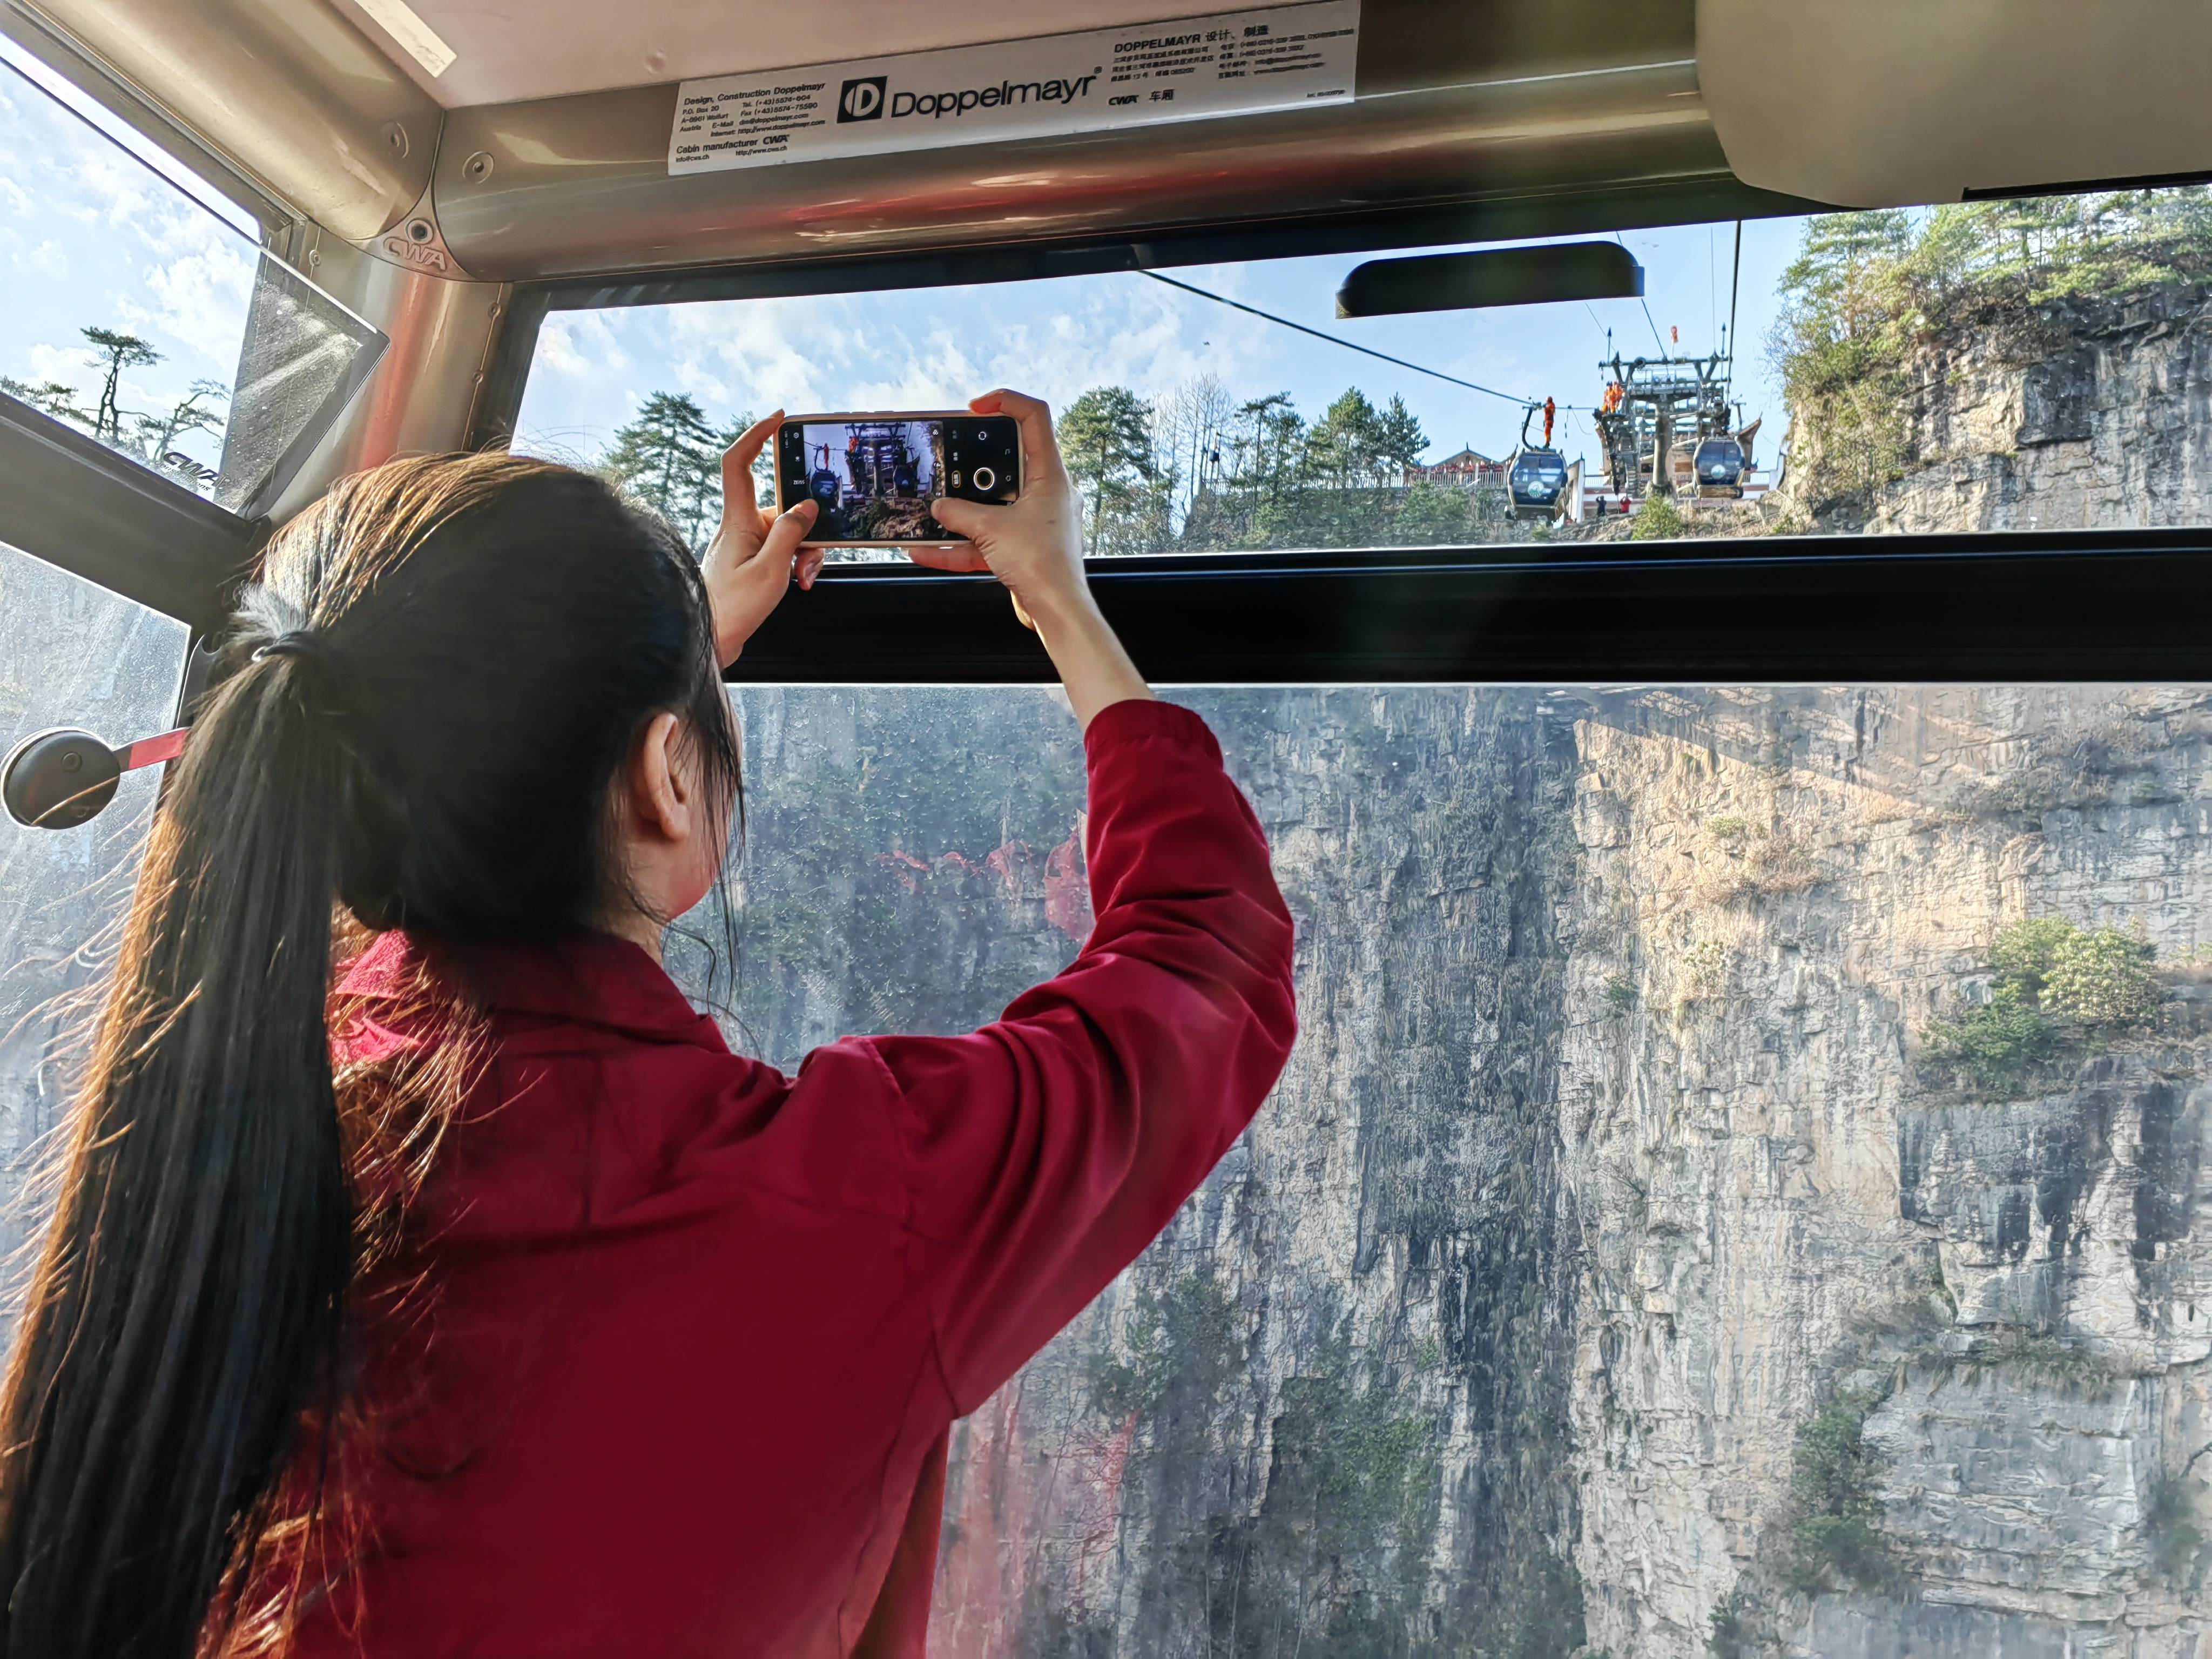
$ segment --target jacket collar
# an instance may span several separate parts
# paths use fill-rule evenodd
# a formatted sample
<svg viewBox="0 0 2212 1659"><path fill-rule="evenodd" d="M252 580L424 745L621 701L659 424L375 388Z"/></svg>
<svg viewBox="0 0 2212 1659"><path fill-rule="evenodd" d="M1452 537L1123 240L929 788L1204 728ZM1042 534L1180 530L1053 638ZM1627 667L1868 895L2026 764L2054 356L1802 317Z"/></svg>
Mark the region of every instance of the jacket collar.
<svg viewBox="0 0 2212 1659"><path fill-rule="evenodd" d="M425 965L456 978L476 1003L493 1013L604 1027L654 1040L683 1042L727 1052L714 1021L695 1010L665 970L638 945L608 934L583 931L546 944L478 945L453 950L397 929L380 935L348 967L340 981L339 994L373 1004L405 1002Z"/></svg>

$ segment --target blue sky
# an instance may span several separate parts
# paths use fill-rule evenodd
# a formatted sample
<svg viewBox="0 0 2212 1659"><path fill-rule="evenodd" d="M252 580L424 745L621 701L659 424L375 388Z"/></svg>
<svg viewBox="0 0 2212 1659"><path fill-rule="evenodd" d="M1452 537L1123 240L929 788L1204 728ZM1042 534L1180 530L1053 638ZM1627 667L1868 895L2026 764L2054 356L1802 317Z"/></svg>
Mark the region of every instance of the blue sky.
<svg viewBox="0 0 2212 1659"><path fill-rule="evenodd" d="M588 460L653 391L690 391L718 422L781 406L789 410L956 406L974 392L1003 383L1036 392L1060 405L1091 385L1119 382L1152 397L1210 371L1241 398L1286 390L1310 416L1353 384L1379 402L1397 392L1422 421L1435 459L1466 443L1495 455L1511 448L1520 428L1518 407L1335 347L1128 273L1021 283L552 314L546 323L520 420L519 441L544 453ZM1357 255L1176 269L1176 277L1430 368L1519 395L1586 406L1598 399L1607 329L1624 355L1656 355L1655 337L1679 329L1683 350L1711 350L1727 320L1734 224L1627 232L1623 239L1646 269L1646 299L1338 321L1333 295ZM1758 459L1770 462L1785 421L1765 347L1780 272L1794 256L1801 221L1746 223L1738 324L1742 342L1735 392L1750 417L1769 415ZM1565 421L1559 440L1567 454L1599 454L1585 416Z"/></svg>
<svg viewBox="0 0 2212 1659"><path fill-rule="evenodd" d="M1209 372L1241 398L1286 391L1310 416L1354 384L1379 402L1397 392L1422 421L1436 459L1465 444L1502 455L1519 432L1519 408L1306 337L1128 273L1024 283L566 313L547 319L521 414L520 442L539 452L588 462L653 391L690 391L718 422L770 410L953 406L998 383L1030 389L1062 405L1089 386L1119 382L1152 397ZM173 401L197 379L231 380L256 254L249 221L201 185L195 202L179 191L185 174L2 41L0 137L0 225L5 228L6 306L0 307L0 374L96 392L97 374L76 334L88 323L125 328L154 342L165 361L125 377L125 406L149 409ZM1358 255L1176 269L1179 278L1465 380L1570 405L1595 402L1608 330L1623 353L1650 352L1676 329L1685 351L1711 350L1727 319L1735 226L1726 223L1626 233L1623 239L1646 269L1647 299L1338 321L1334 292ZM1735 393L1749 416L1767 416L1758 458L1771 464L1785 424L1766 343L1780 272L1795 253L1799 221L1744 225ZM1586 416L1566 416L1559 439L1566 453L1598 457ZM21 76L32 74L117 136L112 143ZM216 438L192 441L213 459Z"/></svg>

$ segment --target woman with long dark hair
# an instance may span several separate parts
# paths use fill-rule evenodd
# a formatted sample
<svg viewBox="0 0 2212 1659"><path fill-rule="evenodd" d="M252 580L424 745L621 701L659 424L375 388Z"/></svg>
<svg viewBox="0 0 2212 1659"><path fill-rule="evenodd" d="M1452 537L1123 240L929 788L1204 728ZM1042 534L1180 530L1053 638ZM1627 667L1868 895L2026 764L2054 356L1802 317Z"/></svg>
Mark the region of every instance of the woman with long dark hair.
<svg viewBox="0 0 2212 1659"><path fill-rule="evenodd" d="M972 1036L852 1039L815 1052L793 1079L731 1053L659 967L660 933L717 883L738 799L738 740L719 672L817 555L800 550L811 503L775 520L751 506L750 467L775 420L749 431L726 459L726 518L702 565L662 526L588 475L505 454L403 460L347 480L275 538L160 809L76 1109L72 1146L0 1402L0 1651L11 1659L237 1655L919 1654L922 1645L950 1423L982 1401L1143 1249L1240 1132L1279 1073L1293 1033L1289 926L1259 830L1196 715L1152 699L1085 587L1075 501L1041 403L1000 392L975 404L1021 422L1025 490L1015 506L936 505L973 546L930 561L997 574L1052 654L1086 739L1095 929L1071 966Z"/></svg>

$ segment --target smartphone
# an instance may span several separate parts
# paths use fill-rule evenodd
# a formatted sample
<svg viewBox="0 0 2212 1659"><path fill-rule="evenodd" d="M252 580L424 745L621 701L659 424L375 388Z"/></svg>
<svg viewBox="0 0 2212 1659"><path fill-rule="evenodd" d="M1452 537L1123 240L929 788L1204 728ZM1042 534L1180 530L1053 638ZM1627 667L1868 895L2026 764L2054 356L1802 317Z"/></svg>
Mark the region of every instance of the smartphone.
<svg viewBox="0 0 2212 1659"><path fill-rule="evenodd" d="M1011 503L1020 493L1020 441L1013 418L956 411L813 414L785 418L776 441L776 503L779 513L811 497L818 508L806 545L901 545L958 544L966 540L938 524L928 507L938 495L998 506Z"/></svg>

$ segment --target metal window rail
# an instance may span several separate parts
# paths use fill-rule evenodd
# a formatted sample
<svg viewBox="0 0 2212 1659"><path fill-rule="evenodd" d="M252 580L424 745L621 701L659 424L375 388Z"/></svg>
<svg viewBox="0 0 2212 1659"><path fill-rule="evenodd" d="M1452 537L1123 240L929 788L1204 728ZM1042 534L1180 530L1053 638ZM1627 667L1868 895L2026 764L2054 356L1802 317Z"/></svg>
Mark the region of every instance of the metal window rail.
<svg viewBox="0 0 2212 1659"><path fill-rule="evenodd" d="M2212 526L2204 529L1596 545L1203 555L1092 560L1090 575L1099 602L1147 676L1162 683L1334 684L1474 682L1523 684L2191 681L2212 679ZM1016 621L996 580L890 567L836 566L778 609L729 676L754 682L1040 683L1054 678L1041 647Z"/></svg>
<svg viewBox="0 0 2212 1659"><path fill-rule="evenodd" d="M106 447L91 437L9 398L0 396L0 540L204 632L219 627L229 611L232 594L250 568L266 534L266 526L240 518Z"/></svg>

